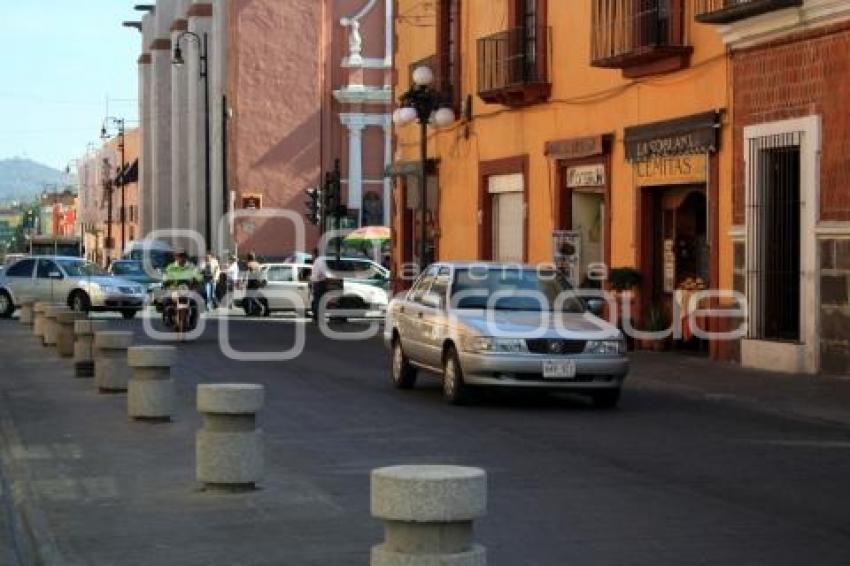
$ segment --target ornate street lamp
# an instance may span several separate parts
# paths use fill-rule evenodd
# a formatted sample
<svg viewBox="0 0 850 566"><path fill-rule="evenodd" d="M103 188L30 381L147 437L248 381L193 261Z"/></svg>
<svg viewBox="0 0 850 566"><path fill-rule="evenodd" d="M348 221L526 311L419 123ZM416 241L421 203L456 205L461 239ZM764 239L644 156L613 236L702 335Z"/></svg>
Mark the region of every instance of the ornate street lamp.
<svg viewBox="0 0 850 566"><path fill-rule="evenodd" d="M185 64L181 45L181 41L185 38L194 40L198 45L199 50L200 70L199 76L204 84L204 115L205 137L205 231L206 245L210 247L212 240L211 218L212 214L211 191L210 118L210 96L208 58L208 33L200 35L190 31L184 31L176 38L172 60L172 64L179 67Z"/></svg>
<svg viewBox="0 0 850 566"><path fill-rule="evenodd" d="M420 66L413 71L413 84L409 90L400 97L400 106L393 114L393 120L396 125L403 126L418 121L420 128L420 168L419 175L420 197L421 230L420 253L420 267L423 271L426 267L427 241L427 226L426 222L428 206L427 199L427 137L429 123L438 128L450 126L456 119L454 111L449 107L445 98L439 91L432 86L434 81L434 74L431 68L426 66Z"/></svg>

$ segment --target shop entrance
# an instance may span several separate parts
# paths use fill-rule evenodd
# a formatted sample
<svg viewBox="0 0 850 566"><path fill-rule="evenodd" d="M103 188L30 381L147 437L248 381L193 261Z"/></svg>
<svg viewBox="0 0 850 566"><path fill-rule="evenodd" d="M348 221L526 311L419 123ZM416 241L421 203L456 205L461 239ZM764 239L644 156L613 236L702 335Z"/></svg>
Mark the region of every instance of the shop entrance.
<svg viewBox="0 0 850 566"><path fill-rule="evenodd" d="M707 344L695 337L687 322L687 306L695 292L710 288L710 250L708 236L708 211L705 185L647 187L643 189L643 244L642 248L643 264L643 314L644 326L651 319L657 324L662 320L666 328L670 327L675 315L674 303L679 305L679 315L683 317L682 323L683 337L671 344L678 349L688 349L707 353Z"/></svg>

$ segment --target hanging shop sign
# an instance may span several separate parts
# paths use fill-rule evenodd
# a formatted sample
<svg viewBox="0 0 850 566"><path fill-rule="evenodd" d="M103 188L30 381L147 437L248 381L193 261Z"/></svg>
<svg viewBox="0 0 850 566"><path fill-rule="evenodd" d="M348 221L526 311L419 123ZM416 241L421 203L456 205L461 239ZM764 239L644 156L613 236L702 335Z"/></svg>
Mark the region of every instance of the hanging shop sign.
<svg viewBox="0 0 850 566"><path fill-rule="evenodd" d="M546 142L544 149L545 155L549 157L563 160L578 159L597 155L601 155L606 152L606 142L610 136L608 135L597 135L584 137L550 141Z"/></svg>
<svg viewBox="0 0 850 566"><path fill-rule="evenodd" d="M606 185L605 165L601 163L597 164L576 166L567 168L566 177L566 184L568 188L601 187Z"/></svg>
<svg viewBox="0 0 850 566"><path fill-rule="evenodd" d="M624 140L627 159L631 161L651 160L655 158L691 154L700 154L715 152L718 147L720 120L720 112L711 111L706 113L670 121L661 122L626 128L624 132Z"/></svg>
<svg viewBox="0 0 850 566"><path fill-rule="evenodd" d="M638 186L692 184L701 184L707 181L707 167L708 161L705 154L698 155L684 155L668 157L659 157L649 160L634 162L634 175Z"/></svg>

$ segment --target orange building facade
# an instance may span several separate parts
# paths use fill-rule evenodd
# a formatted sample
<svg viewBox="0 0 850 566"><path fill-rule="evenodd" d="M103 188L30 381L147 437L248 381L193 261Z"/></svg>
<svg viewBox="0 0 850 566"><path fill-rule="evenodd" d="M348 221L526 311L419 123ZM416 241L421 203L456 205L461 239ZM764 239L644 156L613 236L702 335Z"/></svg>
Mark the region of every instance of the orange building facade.
<svg viewBox="0 0 850 566"><path fill-rule="evenodd" d="M606 268L630 267L641 273L637 304L644 319L654 309L670 318L680 290L732 288L732 137L728 54L715 29L697 21L694 2L673 0L575 0L570 2L538 0L439 0L432 3L398 0L395 63L398 97L411 86L411 70L422 63L434 67L437 86L459 117L450 128L429 131L428 259L479 259L555 263L564 268L576 286L606 286ZM421 220L417 182L419 140L416 126L396 127L395 163L394 256L395 265L418 261ZM709 347L716 358L734 355L727 344Z"/></svg>

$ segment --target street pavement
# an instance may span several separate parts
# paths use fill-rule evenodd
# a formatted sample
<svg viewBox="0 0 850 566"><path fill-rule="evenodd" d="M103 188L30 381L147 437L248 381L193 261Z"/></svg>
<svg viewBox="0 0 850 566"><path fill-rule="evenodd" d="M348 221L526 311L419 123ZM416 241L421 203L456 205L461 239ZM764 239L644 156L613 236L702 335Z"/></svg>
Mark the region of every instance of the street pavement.
<svg viewBox="0 0 850 566"><path fill-rule="evenodd" d="M298 322L284 317L250 320L217 316L199 340L179 345L180 361L174 372L179 388L179 410L173 424L144 424L128 421L124 395L97 395L90 380L73 379L72 365L36 343L16 321L0 321L0 423L6 503L10 525L17 525L17 549L26 565L35 554L54 564L341 565L368 564L369 547L382 539L382 525L369 517L369 471L375 467L406 463L449 463L484 467L489 473L489 515L476 524L476 539L489 549L489 565L512 566L708 564L715 565L850 565L850 426L840 402L850 402L850 381L759 373L674 354L638 354L619 410L597 411L583 400L566 397L486 394L470 407L449 407L442 402L437 380L423 378L415 391L397 392L388 383L386 356L379 338L355 342L329 340L306 323L306 352L289 362L236 362L222 355L216 331L227 318L235 348L256 352L290 347ZM251 382L266 385L266 406L260 418L266 441L266 478L257 492L237 494L202 492L194 480L194 433L201 425L194 407L194 388L200 382ZM139 342L148 342L140 321L111 320L114 327L135 330ZM353 323L337 329L351 331L364 328Z"/></svg>

